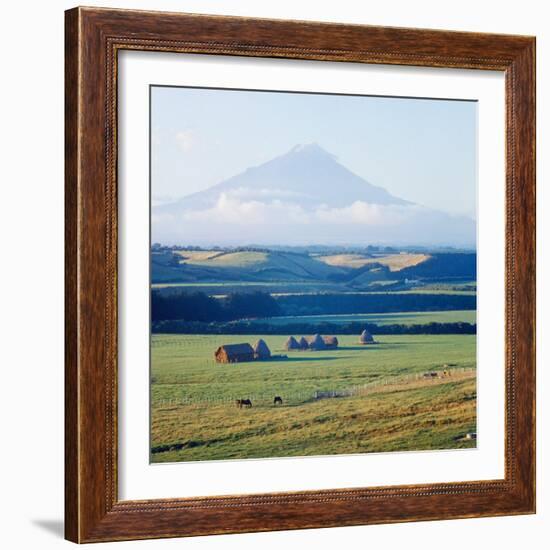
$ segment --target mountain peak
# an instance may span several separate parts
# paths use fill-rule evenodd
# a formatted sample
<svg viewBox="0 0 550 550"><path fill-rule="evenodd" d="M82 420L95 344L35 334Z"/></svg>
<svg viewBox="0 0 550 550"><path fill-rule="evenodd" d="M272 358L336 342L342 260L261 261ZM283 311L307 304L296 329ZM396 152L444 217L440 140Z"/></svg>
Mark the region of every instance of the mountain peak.
<svg viewBox="0 0 550 550"><path fill-rule="evenodd" d="M306 154L321 155L326 156L332 158L336 157L324 149L318 144L313 142L306 144L298 144L293 147L289 152L289 154Z"/></svg>
<svg viewBox="0 0 550 550"><path fill-rule="evenodd" d="M241 200L261 202L267 204L271 202L284 200L307 210L325 205L334 208L343 208L351 205L358 201L370 204L384 204L405 205L410 203L392 195L383 188L375 186L350 171L337 161L336 156L328 152L316 143L297 144L287 152L258 166L250 167L241 173L203 191L184 197L176 203L162 207L157 211L194 210L213 208L219 201L221 196Z"/></svg>

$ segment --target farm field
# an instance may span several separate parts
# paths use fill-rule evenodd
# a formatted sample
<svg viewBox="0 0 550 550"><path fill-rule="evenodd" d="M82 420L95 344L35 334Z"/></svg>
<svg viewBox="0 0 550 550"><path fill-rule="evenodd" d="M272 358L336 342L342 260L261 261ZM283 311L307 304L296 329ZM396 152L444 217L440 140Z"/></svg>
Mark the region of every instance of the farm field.
<svg viewBox="0 0 550 550"><path fill-rule="evenodd" d="M465 284L463 289L457 289L451 285L447 288L443 286L439 288L430 288L416 287L405 290L359 290L352 288L347 288L332 283L284 282L237 282L229 281L227 282L180 283L155 283L151 285L152 289L163 293L178 292L201 292L218 297L224 297L233 292L267 292L274 296L313 295L321 294L355 294L360 295L403 294L452 295L461 295L476 296L476 289L467 288Z"/></svg>
<svg viewBox="0 0 550 550"><path fill-rule="evenodd" d="M356 336L338 336L341 345L337 350L284 352L285 336L262 336L274 354L285 354L289 358L230 364L216 364L213 355L218 346L231 343L254 342L259 336L235 335L153 335L151 345L152 354L151 385L152 408L151 461L158 462L233 459L461 448L475 447L475 441L461 438L467 433L476 431L475 335L457 335L375 336L378 344L361 347ZM451 376L425 379L422 374L432 371L442 372L445 367ZM252 399L252 408L237 409L234 404L234 399ZM342 397L315 399L315 392L339 392ZM273 396L282 396L283 405L274 407Z"/></svg>
<svg viewBox="0 0 550 550"><path fill-rule="evenodd" d="M283 316L267 318L251 319L249 323L268 323L278 325L286 325L294 323L339 323L343 324L353 322L370 323L380 325L401 324L408 325L412 325L432 323L455 323L459 322L476 323L476 310L453 310L449 311L392 313L354 314L316 315L290 316Z"/></svg>
<svg viewBox="0 0 550 550"><path fill-rule="evenodd" d="M342 291L341 286L332 283L312 282L261 281L249 282L227 281L225 282L185 283L156 283L151 285L152 290L162 291L163 294L169 294L175 292L203 292L211 296L223 297L233 292L267 292L275 296L281 296L307 294L317 294L320 292L328 292L332 293Z"/></svg>
<svg viewBox="0 0 550 550"><path fill-rule="evenodd" d="M338 254L326 256L319 256L319 260L333 266L355 268L360 268L366 265L375 263L389 267L390 271L398 271L405 268L415 266L429 259L430 255L420 254L400 253L402 254L378 255L374 257L361 254Z"/></svg>

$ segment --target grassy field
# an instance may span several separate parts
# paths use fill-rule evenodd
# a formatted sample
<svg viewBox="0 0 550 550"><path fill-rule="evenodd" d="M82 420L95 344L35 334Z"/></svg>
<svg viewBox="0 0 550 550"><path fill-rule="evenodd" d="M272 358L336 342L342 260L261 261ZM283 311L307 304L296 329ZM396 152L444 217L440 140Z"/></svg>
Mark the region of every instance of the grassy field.
<svg viewBox="0 0 550 550"><path fill-rule="evenodd" d="M214 297L222 298L232 293L252 293L257 292L268 293L274 296L310 295L315 295L321 293L338 293L342 292L342 286L333 283L282 282L240 282L195 283L160 283L152 284L151 288L156 291L160 291L163 295L168 295L173 293L184 292L192 293L201 292Z"/></svg>
<svg viewBox="0 0 550 550"><path fill-rule="evenodd" d="M226 251L212 250L190 251L181 250L175 252L181 259L180 263L191 265L230 267L247 267L259 264L273 264L280 267L289 262L286 253L262 251ZM350 268L360 268L370 263L377 263L388 266L391 271L398 271L407 267L415 266L431 257L426 254L404 253L369 255L354 253L341 253L329 255L309 256L313 262L306 261L308 265L315 265L319 261L332 266ZM300 262L304 262L304 255L294 255L294 263L297 258Z"/></svg>
<svg viewBox="0 0 550 550"><path fill-rule="evenodd" d="M378 290L374 291L345 288L334 283L323 283L317 282L313 283L301 282L230 282L178 283L155 283L150 286L155 290L161 290L166 293L183 291L188 292L203 292L209 295L223 297L230 293L237 292L266 292L276 296L309 295L315 295L320 293L373 295L386 294L425 294L432 295L436 294L449 295L476 295L476 290L465 286L464 289L448 288L441 284L438 288L429 288L417 287L405 290L392 291ZM396 281L388 281L391 283Z"/></svg>
<svg viewBox="0 0 550 550"><path fill-rule="evenodd" d="M295 323L341 323L343 324L353 322L370 323L380 325L401 324L408 325L425 324L434 322L439 323L454 323L459 322L476 323L476 310L453 310L451 311L441 311L389 313L355 314L317 315L293 316L284 316L268 318L262 318L251 320L250 323L268 323L276 325L285 325Z"/></svg>
<svg viewBox="0 0 550 550"><path fill-rule="evenodd" d="M366 265L375 263L387 266L393 272L420 264L431 257L425 254L399 253L401 254L382 255L378 255L374 257L360 254L339 254L319 257L320 260L330 265L341 267L356 268L360 268Z"/></svg>
<svg viewBox="0 0 550 550"><path fill-rule="evenodd" d="M475 336L461 335L380 336L376 345L360 347L355 336L339 336L340 349L320 352L283 352L284 336L263 336L273 353L288 354L287 359L224 365L215 363L213 354L218 345L254 341L254 336L202 335L154 335L152 339L152 426L151 441L153 462L231 459L460 448L474 447L476 441L461 439L465 433L476 431ZM453 375L438 379L424 379L421 374L434 370L442 371L444 364L448 364ZM314 394L319 391L347 392L345 397L315 399ZM249 409L237 409L232 402L237 398L250 398L254 406ZM283 398L283 406L273 407L273 398L277 395Z"/></svg>
<svg viewBox="0 0 550 550"><path fill-rule="evenodd" d="M329 274L340 271L306 254L294 254L276 251L229 251L225 252L205 251L196 252L178 251L177 255L181 257L180 264L220 270L215 272L224 278L231 274L238 277L243 275L252 276L268 280L277 279L295 281L314 278L323 280Z"/></svg>

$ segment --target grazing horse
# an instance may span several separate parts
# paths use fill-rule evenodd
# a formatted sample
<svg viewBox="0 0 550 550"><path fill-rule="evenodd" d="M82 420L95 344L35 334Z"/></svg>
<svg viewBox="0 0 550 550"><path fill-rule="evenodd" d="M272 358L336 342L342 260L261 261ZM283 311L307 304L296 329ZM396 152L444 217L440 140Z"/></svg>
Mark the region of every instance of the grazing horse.
<svg viewBox="0 0 550 550"><path fill-rule="evenodd" d="M235 402L235 403L238 408L242 408L245 407L250 408L252 407L252 403L250 399L237 399Z"/></svg>
<svg viewBox="0 0 550 550"><path fill-rule="evenodd" d="M274 405L283 405L283 401L281 397L280 396L276 396L274 399Z"/></svg>

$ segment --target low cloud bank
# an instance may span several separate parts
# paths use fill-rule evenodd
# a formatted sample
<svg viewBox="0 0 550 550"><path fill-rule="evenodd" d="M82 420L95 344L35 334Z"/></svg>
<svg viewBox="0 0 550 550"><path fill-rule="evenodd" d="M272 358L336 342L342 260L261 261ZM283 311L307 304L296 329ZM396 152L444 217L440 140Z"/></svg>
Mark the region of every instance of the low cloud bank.
<svg viewBox="0 0 550 550"><path fill-rule="evenodd" d="M253 243L262 244L365 244L377 242L382 243L421 244L449 244L457 246L475 246L475 222L465 217L454 217L416 205L388 205L374 204L358 200L344 207L336 208L313 202L309 206L305 200L296 201L292 194L285 193L277 194L276 190L255 190L253 197L244 189L237 189L229 193L221 193L213 207L202 209L184 209L178 212L153 212L152 225L154 240L167 243L176 243L234 245Z"/></svg>

